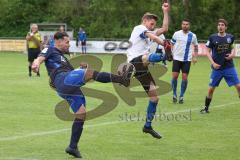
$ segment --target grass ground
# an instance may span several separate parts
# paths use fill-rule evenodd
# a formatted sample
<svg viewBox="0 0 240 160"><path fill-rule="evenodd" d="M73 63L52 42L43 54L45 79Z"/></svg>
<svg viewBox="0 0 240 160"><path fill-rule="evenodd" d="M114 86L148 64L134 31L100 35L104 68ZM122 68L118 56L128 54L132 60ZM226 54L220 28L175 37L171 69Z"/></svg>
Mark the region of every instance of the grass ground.
<svg viewBox="0 0 240 160"><path fill-rule="evenodd" d="M137 106L130 107L118 97L119 101L117 108L105 115L87 122L86 123L79 147L85 160L140 160L144 159L159 160L224 160L229 159L236 160L240 160L240 106L240 101L234 88L229 88L223 80L216 92L211 107L211 113L208 115L200 115L199 111L204 101L208 86L210 69L208 60L205 58L199 58L198 65L192 66L189 78L189 83L184 105L176 104L172 104L172 97L171 93L161 96L158 110L162 115L169 116L156 119L153 123L154 128L160 132L165 137L160 140L153 139L151 136L143 134L141 130L144 123L142 119L145 113L147 102L147 98L137 98ZM41 69L41 77L28 77L27 68L27 59L26 55L15 53L0 53L0 124L0 160L57 160L74 159L63 152L68 143L70 134L71 122L59 120L55 115L54 110L55 105L61 100L52 89L48 86L48 78L44 65ZM92 83L86 86L88 87L106 91L118 96L114 90L111 84ZM110 71L111 55L102 55L98 57L103 61L103 70ZM87 97L87 106L88 110L95 108L102 101ZM171 78L171 62L168 65L169 71L160 79L170 82ZM236 68L240 71L240 59L235 59ZM181 120L172 119L171 115L182 116ZM130 119L138 114L142 117L139 119Z"/></svg>

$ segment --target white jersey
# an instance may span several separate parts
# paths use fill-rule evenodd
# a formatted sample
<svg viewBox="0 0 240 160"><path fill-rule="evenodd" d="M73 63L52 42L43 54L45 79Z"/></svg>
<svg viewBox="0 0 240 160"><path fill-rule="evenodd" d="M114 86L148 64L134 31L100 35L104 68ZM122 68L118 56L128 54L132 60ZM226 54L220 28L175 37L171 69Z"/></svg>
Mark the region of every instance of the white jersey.
<svg viewBox="0 0 240 160"><path fill-rule="evenodd" d="M132 45L131 46L127 51L127 57L128 62L132 60L132 59L137 57L141 55L148 54L150 50L151 41L150 40L145 34L147 32L151 32L143 25L137 25L139 26L135 26L131 34L129 41Z"/></svg>
<svg viewBox="0 0 240 160"><path fill-rule="evenodd" d="M175 32L171 40L172 45L173 43L173 48L172 52L173 54L173 58L174 60L183 61L191 61L192 59L192 55L193 49L192 45L196 46L198 43L197 38L195 34L189 31L188 33L184 33L181 29L180 31Z"/></svg>

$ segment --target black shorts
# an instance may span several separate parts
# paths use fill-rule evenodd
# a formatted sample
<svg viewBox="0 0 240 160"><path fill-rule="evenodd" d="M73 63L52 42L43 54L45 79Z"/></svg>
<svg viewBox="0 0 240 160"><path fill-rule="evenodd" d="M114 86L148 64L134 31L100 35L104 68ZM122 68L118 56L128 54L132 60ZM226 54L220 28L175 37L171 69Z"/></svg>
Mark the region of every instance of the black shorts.
<svg viewBox="0 0 240 160"><path fill-rule="evenodd" d="M147 93L148 93L150 88L150 84L153 83L155 85L156 85L154 80L148 68L148 66L144 66L142 60L142 56L138 56L140 57L137 57L130 61L130 63L134 65L136 72L134 76L134 77L138 79L138 80L141 84L146 92Z"/></svg>
<svg viewBox="0 0 240 160"><path fill-rule="evenodd" d="M173 72L178 72L179 73L181 69L182 73L187 73L188 74L190 70L191 62L192 61L181 62L183 61L173 60L172 71Z"/></svg>
<svg viewBox="0 0 240 160"><path fill-rule="evenodd" d="M86 41L81 41L81 45L84 46L86 45Z"/></svg>
<svg viewBox="0 0 240 160"><path fill-rule="evenodd" d="M35 58L36 59L37 58L40 52L41 52L39 48L28 48L28 62L33 62Z"/></svg>
<svg viewBox="0 0 240 160"><path fill-rule="evenodd" d="M161 53L162 55L163 51L164 50L157 48L155 52L157 53Z"/></svg>

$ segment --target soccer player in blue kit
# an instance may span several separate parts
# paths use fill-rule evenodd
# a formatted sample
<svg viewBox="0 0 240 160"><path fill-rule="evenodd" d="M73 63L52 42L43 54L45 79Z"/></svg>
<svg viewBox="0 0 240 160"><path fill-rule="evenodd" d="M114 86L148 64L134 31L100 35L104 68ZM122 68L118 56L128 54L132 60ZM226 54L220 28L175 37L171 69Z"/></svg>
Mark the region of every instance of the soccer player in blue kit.
<svg viewBox="0 0 240 160"><path fill-rule="evenodd" d="M220 19L219 18L217 27L218 29L218 33L211 35L206 45L208 48L207 56L209 59L211 63L212 70L209 87L208 94L205 100L205 106L201 111L201 113L209 113L209 106L211 102L213 94L215 89L219 84L221 82L222 78L224 78L230 88L230 86L235 86L238 92L240 98L240 81L238 77L237 72L234 66L233 59L235 57L234 44L234 36L230 34L226 33L227 26L228 24L226 20L224 19ZM212 54L209 53L212 52Z"/></svg>
<svg viewBox="0 0 240 160"><path fill-rule="evenodd" d="M92 79L99 82L106 83L110 82L114 83L118 83L124 85L125 87L129 86L131 73L133 68L130 67L123 69L123 73L120 75L115 75L110 73L104 72L99 72L89 69L88 67L84 69L74 69L67 59L64 54L69 52L69 48L70 46L69 41L69 37L66 32L57 32L54 36L55 45L52 47L44 49L33 63L32 66L33 71L36 72L39 70L41 64L45 61L45 65L47 69L48 73L50 77L50 85L56 90L58 95L67 101L75 114L75 119L72 125L72 131L71 135L70 144L66 149L65 152L77 158L81 158L81 155L78 149L78 143L82 133L83 129L84 122L86 115L86 105L85 98L80 88L82 86L87 82Z"/></svg>

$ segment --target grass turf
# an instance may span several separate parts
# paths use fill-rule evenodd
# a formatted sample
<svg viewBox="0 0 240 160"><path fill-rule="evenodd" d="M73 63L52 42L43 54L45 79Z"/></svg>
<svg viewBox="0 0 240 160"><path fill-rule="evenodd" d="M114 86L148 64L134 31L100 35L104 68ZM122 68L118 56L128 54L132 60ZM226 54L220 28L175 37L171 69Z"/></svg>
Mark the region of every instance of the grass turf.
<svg viewBox="0 0 240 160"><path fill-rule="evenodd" d="M152 123L156 130L160 131L164 138L160 140L153 139L150 135L143 134L141 130L144 123L144 117L148 98L137 98L137 102L136 106L130 107L119 98L118 107L111 112L95 119L86 122L85 128L79 146L84 159L96 160L94 159L121 160L137 160L141 159L162 160L189 160L187 159L211 160L240 159L240 134L240 115L240 101L234 88L229 88L223 80L220 86L216 91L211 105L210 114L206 115L199 114L199 111L204 103L204 99L207 93L210 70L209 63L206 58L201 57L196 65L192 65L189 77L189 85L185 97L185 102L183 105L177 104L172 104L172 94L170 93L160 96L160 101L157 109L163 114ZM18 53L0 53L0 120L1 124L0 131L0 160L7 159L56 160L73 159L63 152L69 142L71 122L59 120L55 115L54 110L55 105L61 100L52 89L48 86L48 78L44 65L41 66L41 78L34 76L29 79L27 69L27 59L26 55ZM114 90L111 84L103 84L95 82L85 86L99 90L104 90L118 96ZM110 71L111 55L99 55L103 62L103 71ZM87 97L87 105L88 111L99 105L101 101L96 99ZM171 78L171 63L167 63L169 71L160 79L170 82ZM239 74L240 63L240 59L235 59L235 64ZM176 116L184 116L186 117L176 121ZM140 115L140 119L136 119L136 115ZM178 83L178 88L180 88L180 79ZM171 118L174 114L175 119Z"/></svg>

